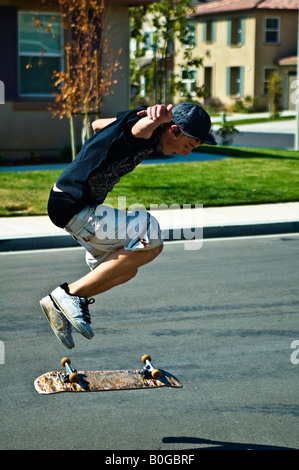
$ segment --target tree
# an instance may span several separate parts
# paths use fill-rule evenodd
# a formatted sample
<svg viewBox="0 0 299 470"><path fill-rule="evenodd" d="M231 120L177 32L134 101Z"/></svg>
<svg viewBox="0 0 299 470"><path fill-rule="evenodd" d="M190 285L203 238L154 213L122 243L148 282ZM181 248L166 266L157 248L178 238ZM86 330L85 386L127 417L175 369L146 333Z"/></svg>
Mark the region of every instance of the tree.
<svg viewBox="0 0 299 470"><path fill-rule="evenodd" d="M267 87L267 91L270 107L270 111L271 113L269 118L274 119L278 117L280 108L280 103L279 103L281 96L282 92L282 88L281 81L282 83L282 78L278 72L274 71L271 75L268 82Z"/></svg>
<svg viewBox="0 0 299 470"><path fill-rule="evenodd" d="M131 24L131 37L136 40L137 45L135 53L135 57L139 59L145 55L145 40L142 33L143 20L147 13L154 31L152 39L153 59L151 64L148 70L149 88L154 91L155 99L165 102L170 99L170 95L174 92L182 88L180 81L169 80L170 60L173 54L174 42L176 37L182 44L186 45L184 56L184 62L181 66L188 70L193 66L197 67L202 65L202 58L192 58L192 33L190 33L190 24L188 20L188 16L193 10L193 0L165 0L162 2L156 2L148 6L134 7L130 8ZM201 97L204 90L200 87L196 87L196 93ZM133 73L136 73L136 65Z"/></svg>
<svg viewBox="0 0 299 470"><path fill-rule="evenodd" d="M95 114L99 119L101 110L101 103L104 96L114 93L112 88L116 81L113 77L114 73L120 66L120 61L114 59L112 51L109 47L106 32L107 28L106 17L108 8L111 2L107 0L57 0L61 15L61 20L68 40L65 49L66 71L53 71L53 77L55 81L55 85L58 89L54 94L54 102L50 108L54 116L68 117L70 121L70 126L72 153L72 158L75 158L76 150L73 119L74 115L83 114L82 138L82 145L86 139L90 137L90 113ZM47 25L50 33L52 25Z"/></svg>

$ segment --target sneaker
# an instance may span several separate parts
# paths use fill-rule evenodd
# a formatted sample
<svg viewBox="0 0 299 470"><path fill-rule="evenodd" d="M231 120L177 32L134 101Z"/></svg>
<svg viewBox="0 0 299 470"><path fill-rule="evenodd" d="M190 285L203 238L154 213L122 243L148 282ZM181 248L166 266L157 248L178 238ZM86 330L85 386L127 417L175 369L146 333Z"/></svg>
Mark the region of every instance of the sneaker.
<svg viewBox="0 0 299 470"><path fill-rule="evenodd" d="M90 326L91 321L89 312L88 307L89 304L94 303L94 299L88 299L67 293L68 288L67 284L63 284L55 289L51 294L52 297L62 312L73 326L84 336L90 340L94 335Z"/></svg>
<svg viewBox="0 0 299 470"><path fill-rule="evenodd" d="M54 302L50 295L49 295L40 300L40 304L42 309L46 316L49 321L51 327L56 336L68 349L72 349L75 345L72 337L71 326L70 322L67 319L57 307Z"/></svg>

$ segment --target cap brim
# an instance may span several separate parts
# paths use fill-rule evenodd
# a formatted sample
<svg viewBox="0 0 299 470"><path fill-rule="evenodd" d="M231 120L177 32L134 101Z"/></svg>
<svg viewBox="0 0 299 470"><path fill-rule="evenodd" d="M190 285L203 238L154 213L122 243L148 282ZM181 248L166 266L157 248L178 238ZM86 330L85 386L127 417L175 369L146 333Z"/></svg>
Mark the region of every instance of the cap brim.
<svg viewBox="0 0 299 470"><path fill-rule="evenodd" d="M208 139L202 140L200 139L203 143L211 145L217 145L217 143L213 136L211 135L213 134L209 134L207 138Z"/></svg>
<svg viewBox="0 0 299 470"><path fill-rule="evenodd" d="M202 142L203 143L211 145L217 145L217 143L212 134L208 134L208 136L204 138L196 136L194 136L188 133L184 132L183 133L189 137L190 137Z"/></svg>

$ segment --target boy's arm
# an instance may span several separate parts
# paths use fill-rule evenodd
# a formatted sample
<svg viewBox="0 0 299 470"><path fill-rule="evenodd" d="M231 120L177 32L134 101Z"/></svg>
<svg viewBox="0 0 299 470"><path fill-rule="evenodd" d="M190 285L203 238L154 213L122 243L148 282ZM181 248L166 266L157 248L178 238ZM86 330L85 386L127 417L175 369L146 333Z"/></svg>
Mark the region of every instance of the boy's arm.
<svg viewBox="0 0 299 470"><path fill-rule="evenodd" d="M156 129L161 125L165 123L171 122L173 116L172 111L173 105L157 105L149 107L145 110L140 111L136 114L140 116L146 116L142 118L132 127L131 132L136 138L149 139L152 135L155 129Z"/></svg>
<svg viewBox="0 0 299 470"><path fill-rule="evenodd" d="M117 119L115 118L105 118L96 120L92 123L92 127L94 131L95 132L102 129L110 124Z"/></svg>

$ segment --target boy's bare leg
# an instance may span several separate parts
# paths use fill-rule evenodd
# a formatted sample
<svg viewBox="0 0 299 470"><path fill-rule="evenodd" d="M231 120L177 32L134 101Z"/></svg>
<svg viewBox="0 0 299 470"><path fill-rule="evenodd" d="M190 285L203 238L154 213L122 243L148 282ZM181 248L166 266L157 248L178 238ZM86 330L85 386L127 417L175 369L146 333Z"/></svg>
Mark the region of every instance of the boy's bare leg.
<svg viewBox="0 0 299 470"><path fill-rule="evenodd" d="M110 254L108 258L102 263L83 277L69 285L69 290L70 294L82 297L89 298L102 293L114 287L130 280L136 275L138 268L152 261L162 250L163 245L146 251L131 251L122 249Z"/></svg>

